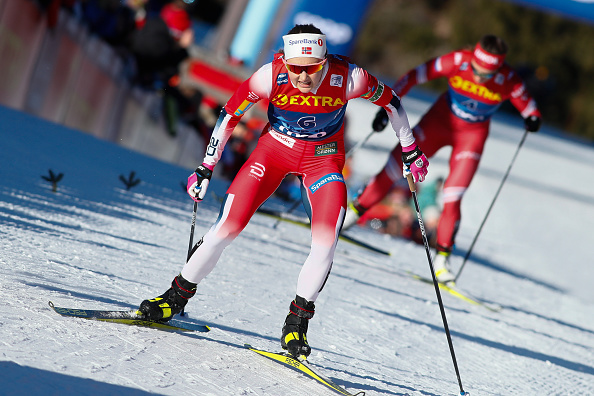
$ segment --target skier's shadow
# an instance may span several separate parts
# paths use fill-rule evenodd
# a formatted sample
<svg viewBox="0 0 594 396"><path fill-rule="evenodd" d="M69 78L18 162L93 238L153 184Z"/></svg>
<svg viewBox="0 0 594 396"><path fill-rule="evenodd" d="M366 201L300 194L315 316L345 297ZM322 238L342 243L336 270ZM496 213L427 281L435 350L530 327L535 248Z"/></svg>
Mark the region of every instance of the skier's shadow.
<svg viewBox="0 0 594 396"><path fill-rule="evenodd" d="M567 291L547 282L537 279L526 274L517 272L496 263L483 256L473 253L469 259L467 264L477 264L493 270L499 272L509 275L518 279L527 280L537 285L542 286L552 291L556 291L562 293ZM459 257L450 261L455 265L459 262L461 263L467 252L463 251L454 251L452 255Z"/></svg>

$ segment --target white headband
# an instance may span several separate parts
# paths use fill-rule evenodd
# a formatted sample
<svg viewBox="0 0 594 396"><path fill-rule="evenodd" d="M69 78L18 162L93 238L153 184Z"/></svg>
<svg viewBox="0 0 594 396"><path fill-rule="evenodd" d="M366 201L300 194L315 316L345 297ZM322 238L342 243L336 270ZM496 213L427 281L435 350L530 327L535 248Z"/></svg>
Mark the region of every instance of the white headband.
<svg viewBox="0 0 594 396"><path fill-rule="evenodd" d="M284 55L285 59L289 59L297 57L307 57L323 59L326 55L326 36L322 34L302 33L297 34L292 34L283 36L284 44Z"/></svg>

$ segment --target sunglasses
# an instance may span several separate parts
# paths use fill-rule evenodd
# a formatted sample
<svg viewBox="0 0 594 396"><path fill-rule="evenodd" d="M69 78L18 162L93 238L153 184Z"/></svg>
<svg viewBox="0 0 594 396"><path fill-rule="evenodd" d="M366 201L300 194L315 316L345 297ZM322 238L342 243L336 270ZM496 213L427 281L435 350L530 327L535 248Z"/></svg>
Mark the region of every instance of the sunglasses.
<svg viewBox="0 0 594 396"><path fill-rule="evenodd" d="M472 69L474 75L481 78L488 79L492 78L496 73L497 75L497 71L490 72L486 73L479 72L474 66L475 65L471 65Z"/></svg>
<svg viewBox="0 0 594 396"><path fill-rule="evenodd" d="M295 74L301 74L304 70L308 74L313 74L320 71L323 67L327 59L323 59L321 62L313 64L303 65L299 65L287 63L283 58L283 61L288 71L289 71Z"/></svg>

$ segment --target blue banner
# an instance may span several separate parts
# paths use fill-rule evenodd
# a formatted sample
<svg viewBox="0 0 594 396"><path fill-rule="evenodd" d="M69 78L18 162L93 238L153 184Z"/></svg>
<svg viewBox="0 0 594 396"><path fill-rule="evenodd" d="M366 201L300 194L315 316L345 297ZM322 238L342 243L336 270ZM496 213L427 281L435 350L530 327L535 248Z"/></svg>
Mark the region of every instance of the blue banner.
<svg viewBox="0 0 594 396"><path fill-rule="evenodd" d="M545 12L551 12L576 19L591 23L594 23L594 0L505 0L507 1L530 7L533 7Z"/></svg>
<svg viewBox="0 0 594 396"><path fill-rule="evenodd" d="M254 66L264 43L282 0L250 0L247 6L239 26L230 47L230 54L234 57L241 60L248 66Z"/></svg>

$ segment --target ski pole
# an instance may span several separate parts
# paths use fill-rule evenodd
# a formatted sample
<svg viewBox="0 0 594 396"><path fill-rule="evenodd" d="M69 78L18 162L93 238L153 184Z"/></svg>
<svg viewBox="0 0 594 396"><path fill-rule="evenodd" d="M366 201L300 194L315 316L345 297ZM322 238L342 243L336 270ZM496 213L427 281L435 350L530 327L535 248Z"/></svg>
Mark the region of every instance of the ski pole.
<svg viewBox="0 0 594 396"><path fill-rule="evenodd" d="M421 215L416 192L416 188L412 174L408 172L407 179L413 199L419 225L421 231L425 249L429 264L435 290L441 314L448 343L452 358L455 371L460 389L460 396L468 395L463 389L463 388L451 337L445 311L442 300L438 282L436 278L431 256L430 252L428 239L425 230L424 224Z"/></svg>
<svg viewBox="0 0 594 396"><path fill-rule="evenodd" d="M192 220L191 225L191 229L187 256L186 263L190 258L192 253L193 243L193 239L194 233L197 214L197 207L198 203L196 201L194 202ZM184 316L185 312L183 307L180 313L180 316Z"/></svg>
<svg viewBox="0 0 594 396"><path fill-rule="evenodd" d="M364 145L375 132L373 129L364 139L360 141L347 152L345 156L345 160L351 157L354 153L357 150Z"/></svg>
<svg viewBox="0 0 594 396"><path fill-rule="evenodd" d="M197 206L198 204L195 200L193 208L193 213L191 225L191 230L190 235L189 244L186 262L190 259L192 251L193 245L193 239L194 233L197 214Z"/></svg>
<svg viewBox="0 0 594 396"><path fill-rule="evenodd" d="M500 184L498 189L490 205L468 250L464 258L461 266L458 272L455 277L454 282L456 282L465 266L469 257L478 238L487 219L504 184L509 174L519 152L525 141L528 131L526 130L523 135L519 143L515 153Z"/></svg>

